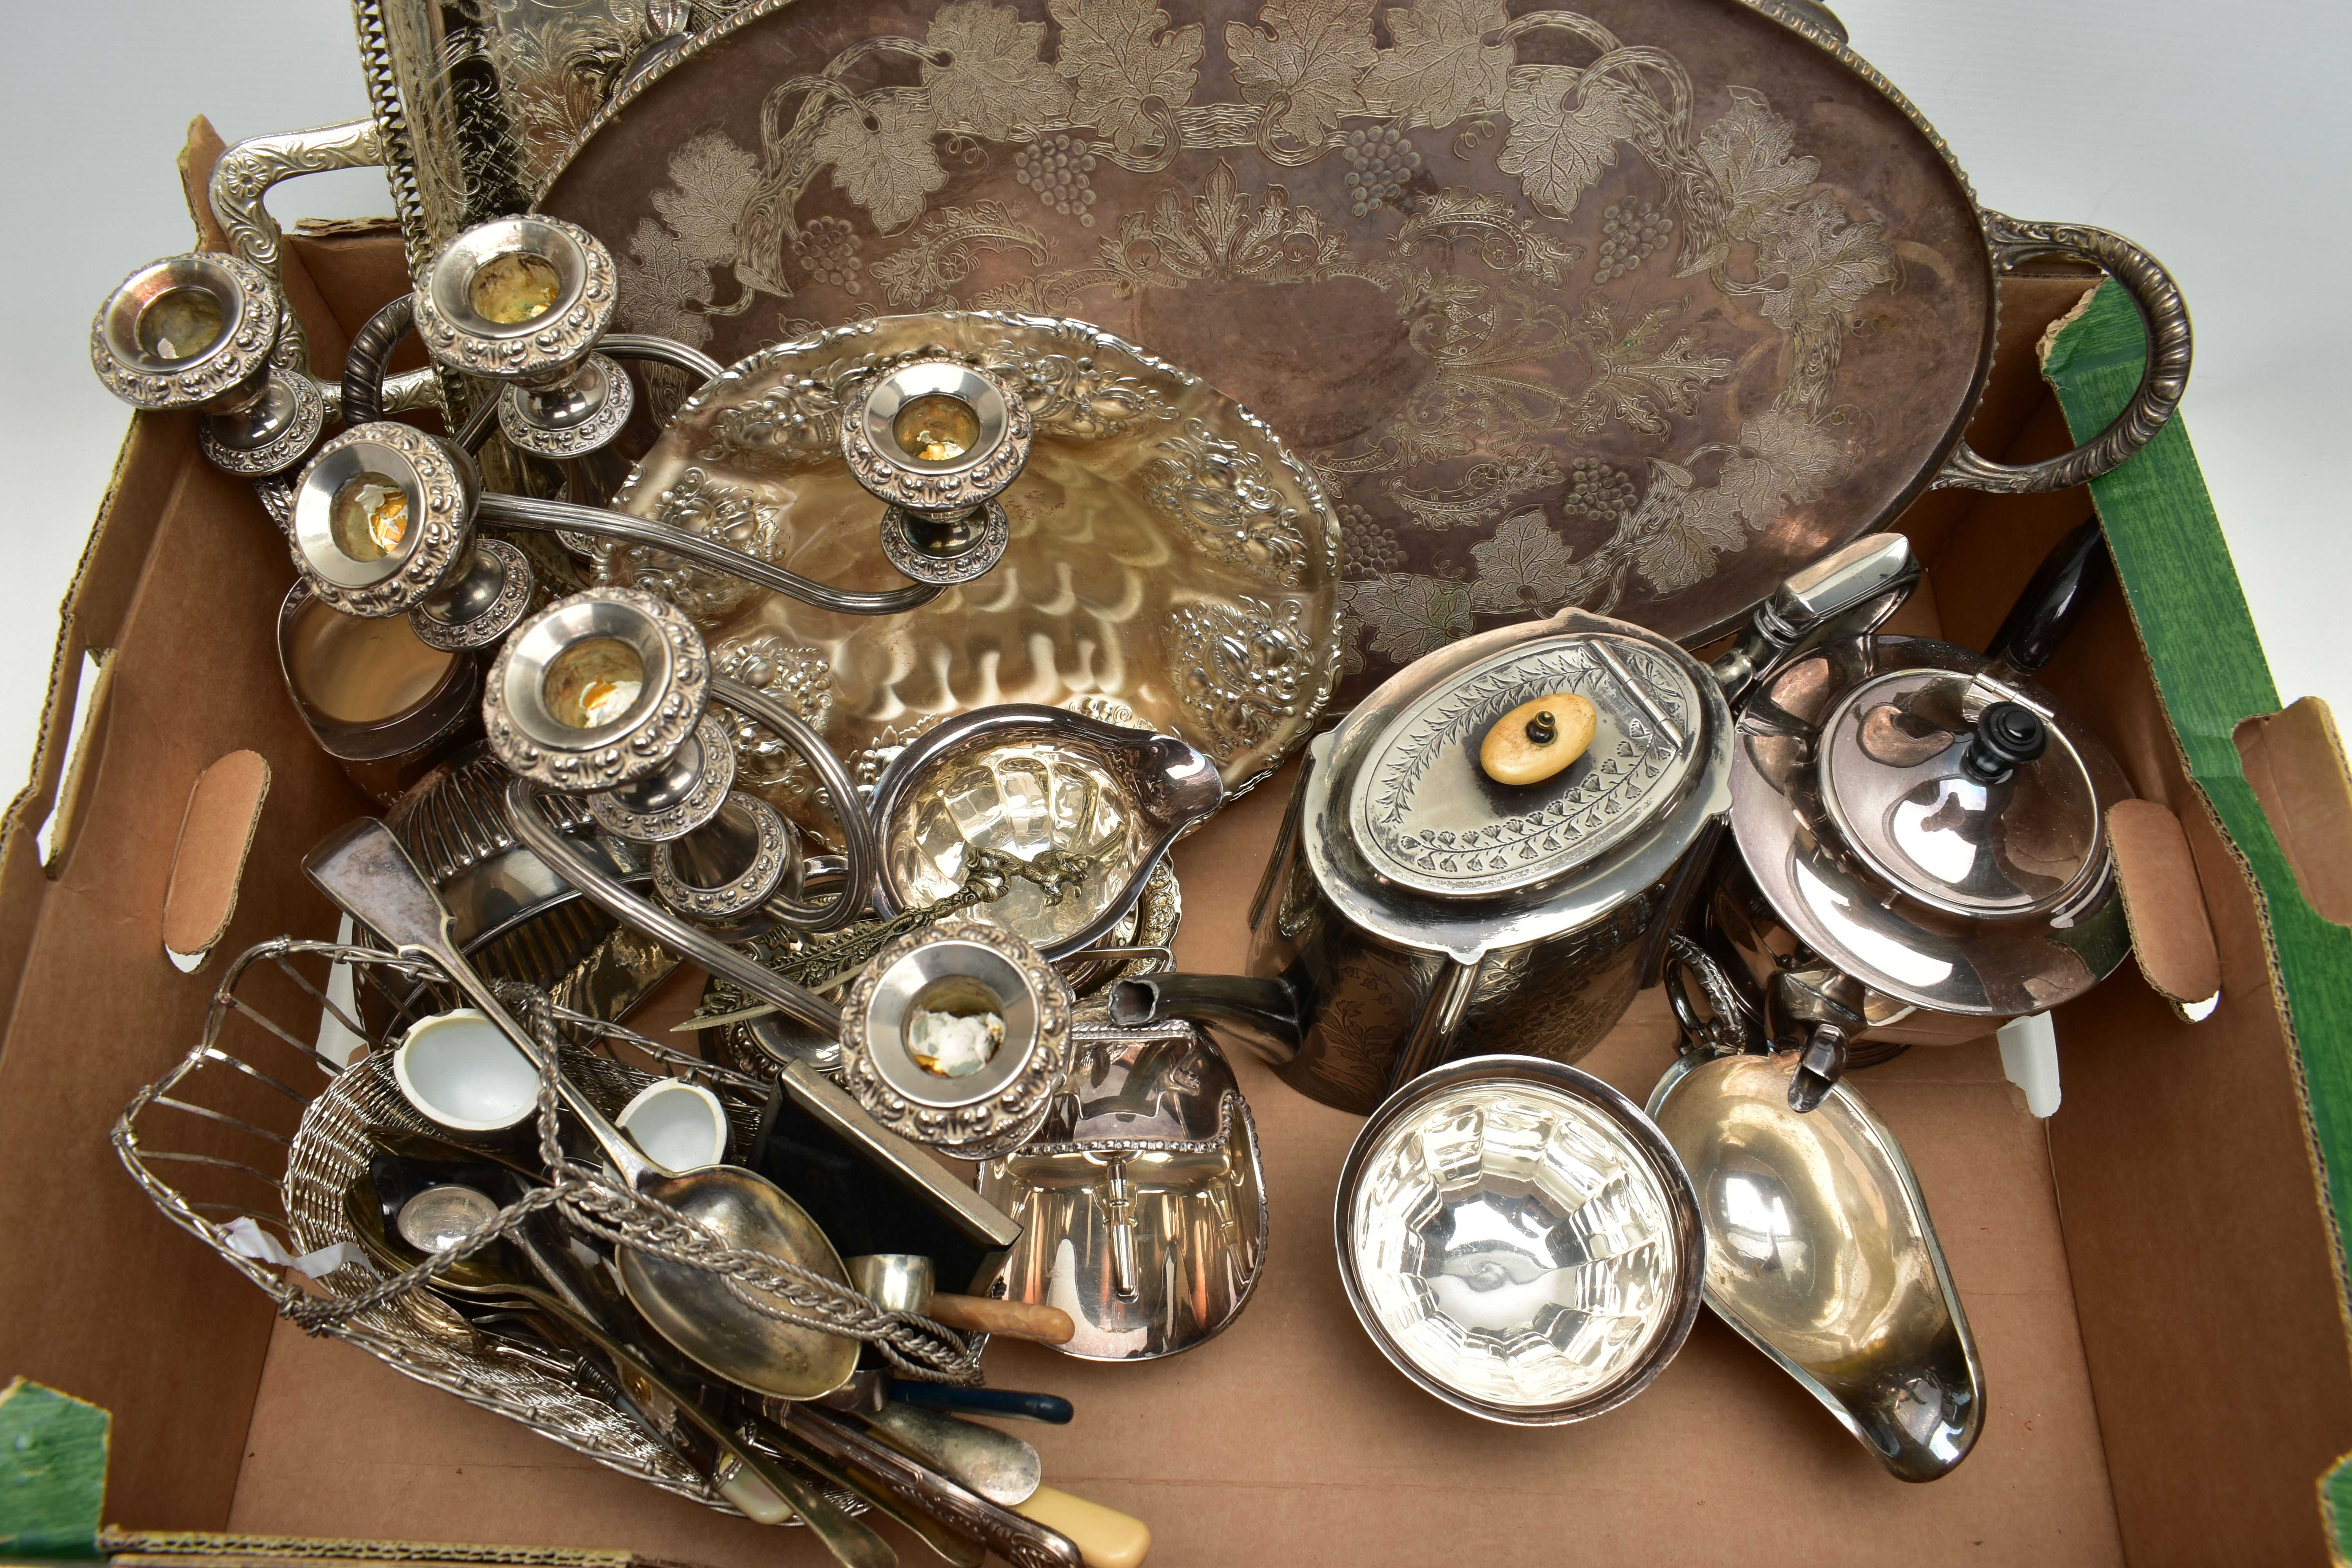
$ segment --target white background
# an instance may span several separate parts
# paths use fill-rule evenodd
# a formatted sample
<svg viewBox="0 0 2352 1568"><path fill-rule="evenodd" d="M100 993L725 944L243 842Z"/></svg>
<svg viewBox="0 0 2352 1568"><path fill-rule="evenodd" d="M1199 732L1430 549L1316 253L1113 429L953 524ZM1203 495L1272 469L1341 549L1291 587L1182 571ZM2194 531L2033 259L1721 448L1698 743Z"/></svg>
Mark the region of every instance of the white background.
<svg viewBox="0 0 2352 1568"><path fill-rule="evenodd" d="M2089 222L2127 234L2165 260L2181 281L2196 321L2196 361L2185 413L2284 700L2315 692L2352 719L2352 679L2341 651L2352 563L2338 477L2352 406L2352 312L2336 273L2352 264L2352 6L2344 0L2267 0L2226 6L2189 0L1834 0L1859 52L1897 82L1951 142L1984 203L2021 217ZM105 292L134 267L191 243L173 163L190 115L206 112L226 139L353 119L367 110L350 13L341 0L19 0L6 8L11 80L0 101L9 236L0 247L0 444L9 481L0 516L0 800L14 793L28 769L61 605L128 416L97 384L87 363L88 320ZM280 219L388 213L390 196L375 171L346 171L283 185L271 202Z"/></svg>

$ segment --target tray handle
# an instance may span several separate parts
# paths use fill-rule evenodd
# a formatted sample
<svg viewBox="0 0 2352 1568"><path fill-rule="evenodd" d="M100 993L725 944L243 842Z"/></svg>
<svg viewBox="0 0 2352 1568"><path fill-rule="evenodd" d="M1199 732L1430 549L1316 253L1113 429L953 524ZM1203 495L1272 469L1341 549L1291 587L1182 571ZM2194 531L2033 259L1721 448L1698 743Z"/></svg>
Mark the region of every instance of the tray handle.
<svg viewBox="0 0 2352 1568"><path fill-rule="evenodd" d="M2132 241L2105 229L2084 226L2026 222L1988 209L1982 216L1997 275L2009 275L2027 261L2056 256L2098 266L2125 288L2140 313L2151 344L2141 380L2129 404L2099 436L2056 458L2021 466L1990 460L1960 442L1930 485L1930 489L1964 488L2002 493L2034 493L2069 489L2116 468L2147 444L2174 416L2184 392L2191 363L2191 321L2179 289L2165 267Z"/></svg>
<svg viewBox="0 0 2352 1568"><path fill-rule="evenodd" d="M282 232L263 199L274 185L299 175L348 168L385 165L386 158L379 123L371 118L345 123L252 137L228 147L215 163L206 193L214 216L235 255L263 268L280 296L280 329L271 359L283 369L307 374L310 371L309 344L302 322L284 297ZM387 411L441 410L442 395L433 371L429 367L387 378L383 391ZM339 382L322 382L331 416L340 416L341 389Z"/></svg>

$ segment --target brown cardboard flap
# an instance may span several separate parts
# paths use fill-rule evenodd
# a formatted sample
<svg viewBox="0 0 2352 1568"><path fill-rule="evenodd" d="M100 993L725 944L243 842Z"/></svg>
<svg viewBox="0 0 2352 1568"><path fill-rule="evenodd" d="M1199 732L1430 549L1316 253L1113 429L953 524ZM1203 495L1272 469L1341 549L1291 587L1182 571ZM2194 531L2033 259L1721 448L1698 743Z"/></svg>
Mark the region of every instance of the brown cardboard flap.
<svg viewBox="0 0 2352 1568"><path fill-rule="evenodd" d="M2254 791L2306 901L2327 921L2352 925L2352 781L2339 733L2326 701L2307 696L2276 714L2251 717L2238 724L2233 737L2250 785Z"/></svg>
<svg viewBox="0 0 2352 1568"><path fill-rule="evenodd" d="M163 908L163 944L175 960L201 961L224 936L236 910L238 889L269 787L270 771L267 761L257 752L240 749L219 759L200 773L190 796L180 832Z"/></svg>
<svg viewBox="0 0 2352 1568"><path fill-rule="evenodd" d="M231 247L209 200L209 182L213 168L227 146L205 116L198 115L190 121L184 144L176 162L189 214L198 237L199 249L225 252Z"/></svg>
<svg viewBox="0 0 2352 1568"><path fill-rule="evenodd" d="M88 692L76 691L74 705L68 708L68 724L77 707L79 711L79 730L68 733L71 749L48 822L43 871L53 879L60 875L71 853L85 798L103 763L114 667L111 649L93 649L75 670L77 685L87 679Z"/></svg>
<svg viewBox="0 0 2352 1568"><path fill-rule="evenodd" d="M2179 818L2153 800L2121 801L2108 810L2107 827L2133 949L2142 974L2155 990L2175 1004L2201 1003L2216 995L2221 984L2220 957L2188 841Z"/></svg>

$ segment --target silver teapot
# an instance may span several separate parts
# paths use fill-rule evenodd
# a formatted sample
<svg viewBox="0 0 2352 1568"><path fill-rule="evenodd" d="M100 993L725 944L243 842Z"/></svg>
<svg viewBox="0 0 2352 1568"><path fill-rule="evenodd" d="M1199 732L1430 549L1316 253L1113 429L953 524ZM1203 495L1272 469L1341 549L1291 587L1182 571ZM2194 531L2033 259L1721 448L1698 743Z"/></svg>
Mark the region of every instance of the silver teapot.
<svg viewBox="0 0 2352 1568"><path fill-rule="evenodd" d="M1454 1056L1502 1049L1572 1063L1593 1047L1661 970L1664 939L1706 873L1731 805L1732 701L1759 679L1826 637L1853 637L1884 620L1918 574L1906 540L1885 533L1860 540L1782 584L1731 651L1709 668L1657 633L1571 607L1547 620L1486 632L1427 655L1381 685L1341 725L1312 741L1267 874L1250 911L1253 940L1247 976L1156 975L1120 982L1109 994L1113 1019L1126 1026L1183 1016L1253 1047L1302 1093L1348 1111L1368 1114L1398 1086ZM1539 778L1511 765L1557 742L1570 760Z"/></svg>
<svg viewBox="0 0 2352 1568"><path fill-rule="evenodd" d="M1789 1095L1799 1111L1817 1106L1858 1047L1976 1040L2012 1017L2050 1010L2090 990L2123 963L2131 942L2105 827L2107 810L2133 791L2102 742L2032 679L2103 583L2109 563L2095 520L2062 540L2018 601L1987 654L1926 638L1866 635L1825 642L1759 683L1739 716L1730 782L1734 838L1700 907L1696 951L1676 947L1714 1003L1715 1019L1699 1024L1682 974L1668 990L1686 1027L1746 1035L1732 1048L1796 1047L1804 1054Z"/></svg>

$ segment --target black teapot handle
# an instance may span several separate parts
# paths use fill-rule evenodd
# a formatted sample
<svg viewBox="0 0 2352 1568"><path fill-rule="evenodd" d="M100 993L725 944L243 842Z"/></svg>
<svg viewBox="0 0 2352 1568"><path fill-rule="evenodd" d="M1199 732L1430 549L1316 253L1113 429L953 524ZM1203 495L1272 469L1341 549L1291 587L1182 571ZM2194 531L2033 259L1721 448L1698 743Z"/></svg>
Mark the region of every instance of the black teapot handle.
<svg viewBox="0 0 2352 1568"><path fill-rule="evenodd" d="M2031 676L2046 665L2112 574L2112 565L2099 521L2095 516L2073 530L2052 549L2010 611L1986 651L2000 666L2019 676Z"/></svg>

